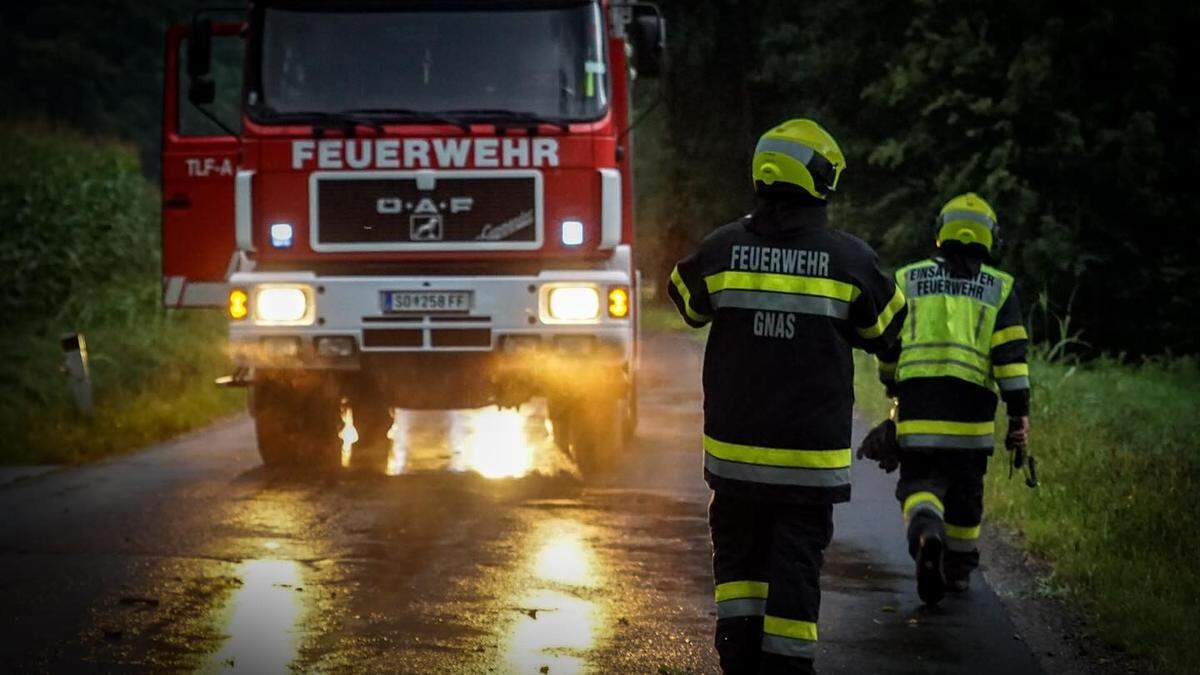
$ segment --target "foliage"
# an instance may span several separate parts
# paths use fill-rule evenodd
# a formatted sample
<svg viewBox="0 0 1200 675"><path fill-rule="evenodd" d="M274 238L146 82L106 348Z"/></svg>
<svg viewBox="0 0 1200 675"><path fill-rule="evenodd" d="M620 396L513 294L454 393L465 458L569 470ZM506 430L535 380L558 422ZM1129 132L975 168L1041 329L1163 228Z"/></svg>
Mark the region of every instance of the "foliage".
<svg viewBox="0 0 1200 675"><path fill-rule="evenodd" d="M1200 372L1194 359L1150 360L1134 367L1103 359L1079 366L1039 361L1033 362L1034 393L1032 450L1039 461L1040 487L1031 491L1018 479L1008 480L1002 451L993 460L987 483L987 514L1020 529L1030 549L1054 562L1054 575L1048 582L1086 610L1100 636L1133 652L1151 656L1168 672L1187 672L1200 658L1200 627L1194 612L1200 601L1200 575L1191 541L1200 523L1200 508L1194 499L1200 486L1200 459L1195 440L1200 434L1200 389L1195 385Z"/></svg>
<svg viewBox="0 0 1200 675"><path fill-rule="evenodd" d="M157 160L150 164L158 146L164 28L171 22L185 19L196 2L189 0L159 0L153 3L136 0L98 0L87 2L64 0L45 0L38 2L12 2L0 4L0 61L6 65L0 77L0 118L48 119L100 134L113 135L135 141L149 167L157 168Z"/></svg>
<svg viewBox="0 0 1200 675"><path fill-rule="evenodd" d="M1135 354L1200 351L1200 335L1191 328L1200 306L1200 287L1183 281L1199 275L1200 204L1190 199L1190 178L1200 172L1200 130L1194 96L1200 74L1186 64L1197 60L1200 8L1174 3L1132 5L1111 0L1073 5L1041 0L1016 6L994 0L966 3L932 0L802 3L713 1L702 3L664 2L672 27L672 72L668 82L667 173L669 204L640 210L651 243L672 249L659 256L668 262L707 231L743 212L751 203L746 157L758 133L787 116L814 116L842 141L849 160L843 193L835 196L835 223L864 237L895 265L926 253L931 246L933 216L948 197L967 190L978 191L997 205L1004 231L1003 265L1016 273L1027 293L1048 288L1050 305L1061 310L1076 293L1073 311L1084 339L1096 350Z"/></svg>
<svg viewBox="0 0 1200 675"><path fill-rule="evenodd" d="M12 126L0 129L0 152L7 159L0 181L0 285L7 290L0 303L5 329L0 339L0 462L37 462L74 460L128 449L179 432L236 409L239 396L216 391L210 380L230 368L225 353L221 316L160 310L157 196L142 176L132 150L123 145L89 139L67 130L44 127ZM85 334L98 409L90 420L75 414L60 367L59 336L71 330Z"/></svg>
<svg viewBox="0 0 1200 675"><path fill-rule="evenodd" d="M157 248L158 234L153 226L155 194L140 175L136 159L128 148L97 143L77 133L60 128L20 126L0 129L0 155L7 159L0 177L0 213L4 214L4 226L0 231L0 286L7 290L0 298L0 316L33 317L72 311L85 314L92 311L86 292L118 275L148 276L157 272L153 251ZM64 300L75 304L64 308Z"/></svg>

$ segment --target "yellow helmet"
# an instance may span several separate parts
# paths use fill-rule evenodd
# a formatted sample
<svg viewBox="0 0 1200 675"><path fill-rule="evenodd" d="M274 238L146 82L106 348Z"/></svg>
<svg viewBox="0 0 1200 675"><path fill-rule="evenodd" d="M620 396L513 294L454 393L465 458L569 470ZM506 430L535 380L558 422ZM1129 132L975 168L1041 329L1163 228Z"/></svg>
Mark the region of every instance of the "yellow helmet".
<svg viewBox="0 0 1200 675"><path fill-rule="evenodd" d="M782 183L797 186L816 198L824 200L831 193L835 191L846 164L844 156L835 139L817 123L809 119L793 119L784 122L763 134L756 147L752 163L752 176L756 186Z"/></svg>
<svg viewBox="0 0 1200 675"><path fill-rule="evenodd" d="M995 211L985 200L974 193L966 193L950 199L941 209L937 222L937 243L939 247L944 241L955 240L967 244L981 244L991 255L999 233L999 225Z"/></svg>

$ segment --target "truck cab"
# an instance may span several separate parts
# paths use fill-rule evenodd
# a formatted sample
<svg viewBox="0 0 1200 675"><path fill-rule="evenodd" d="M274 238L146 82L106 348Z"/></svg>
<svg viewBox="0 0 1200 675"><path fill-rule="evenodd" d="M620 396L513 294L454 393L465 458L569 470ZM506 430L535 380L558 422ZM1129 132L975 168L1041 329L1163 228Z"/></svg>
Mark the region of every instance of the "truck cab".
<svg viewBox="0 0 1200 675"><path fill-rule="evenodd" d="M163 302L168 307L218 307L228 314L230 351L238 370L227 382L249 386L260 454L267 465L323 466L337 462L349 419L358 438L354 453L385 451L394 408L445 409L519 405L538 396L546 399L555 440L587 472L601 471L615 460L636 423L638 317L629 138L632 80L659 71L665 25L654 7L593 0L329 2L266 0L250 3L244 15L214 17L204 13L167 32L163 130Z"/></svg>

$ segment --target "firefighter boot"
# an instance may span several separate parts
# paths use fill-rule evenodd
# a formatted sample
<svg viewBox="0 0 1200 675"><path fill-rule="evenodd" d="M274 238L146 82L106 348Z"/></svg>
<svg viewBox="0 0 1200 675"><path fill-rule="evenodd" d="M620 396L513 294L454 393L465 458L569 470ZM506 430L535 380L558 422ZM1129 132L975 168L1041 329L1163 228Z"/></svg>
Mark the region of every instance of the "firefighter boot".
<svg viewBox="0 0 1200 675"><path fill-rule="evenodd" d="M970 574L969 570L961 570L953 568L947 568L945 576L946 588L949 591L955 593L962 593L969 590L970 582Z"/></svg>
<svg viewBox="0 0 1200 675"><path fill-rule="evenodd" d="M944 543L941 537L935 534L924 534L920 536L916 558L918 595L927 605L935 605L942 599L945 593L946 583L944 572Z"/></svg>
<svg viewBox="0 0 1200 675"><path fill-rule="evenodd" d="M957 593L962 593L969 589L971 572L978 564L978 551L965 552L961 551L947 550L945 554L944 573L946 581L947 590Z"/></svg>

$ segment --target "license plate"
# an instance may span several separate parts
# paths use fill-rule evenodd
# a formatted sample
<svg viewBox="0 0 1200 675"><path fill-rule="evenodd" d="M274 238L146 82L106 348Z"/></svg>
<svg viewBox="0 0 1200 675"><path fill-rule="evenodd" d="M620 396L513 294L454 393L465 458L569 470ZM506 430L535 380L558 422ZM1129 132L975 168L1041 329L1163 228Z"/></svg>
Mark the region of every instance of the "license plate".
<svg viewBox="0 0 1200 675"><path fill-rule="evenodd" d="M468 312L471 307L471 291L388 291L383 293L383 307L385 312Z"/></svg>

